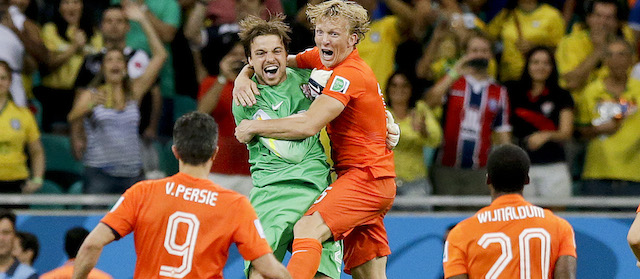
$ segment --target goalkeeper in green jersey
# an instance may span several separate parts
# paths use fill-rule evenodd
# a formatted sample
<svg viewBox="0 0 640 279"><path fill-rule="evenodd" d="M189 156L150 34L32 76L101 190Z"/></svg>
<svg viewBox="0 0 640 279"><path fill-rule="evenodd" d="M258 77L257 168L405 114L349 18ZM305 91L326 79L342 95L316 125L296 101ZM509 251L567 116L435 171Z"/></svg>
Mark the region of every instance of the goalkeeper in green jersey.
<svg viewBox="0 0 640 279"><path fill-rule="evenodd" d="M329 165L318 135L306 139L290 141L259 137L248 144L252 178L254 186L250 194L250 201L257 213L264 228L266 238L274 251L275 256L282 261L293 239L293 226L301 217L330 183L329 172ZM241 30L240 36L250 65L256 71L253 79L257 84L260 94L256 96L257 102L253 107L245 107L234 104L232 109L236 124L245 119L255 120L287 117L307 110L312 102L312 98L325 84L332 72L287 68L287 46L290 40L289 33L290 29L283 21L283 17L278 16L266 21L256 17L245 18L240 24ZM341 242L328 241L323 244L322 259L316 278L339 278L342 264L342 247ZM257 273L251 273L246 262L249 278L260 278Z"/></svg>

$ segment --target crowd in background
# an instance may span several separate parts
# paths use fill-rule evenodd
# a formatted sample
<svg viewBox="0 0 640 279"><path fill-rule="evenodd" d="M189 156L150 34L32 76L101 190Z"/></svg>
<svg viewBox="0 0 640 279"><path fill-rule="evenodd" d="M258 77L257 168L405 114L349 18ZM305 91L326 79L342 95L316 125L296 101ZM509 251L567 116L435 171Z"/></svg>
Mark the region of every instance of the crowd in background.
<svg viewBox="0 0 640 279"><path fill-rule="evenodd" d="M403 132L395 152L398 195L468 195L489 193L485 183L485 165L491 145L513 141L524 148L531 158L530 186L525 187L525 195L554 198L581 195L640 195L640 114L636 113L640 97L640 65L636 65L640 24L640 0L564 0L548 1L526 0L357 0L371 15L370 31L356 46L362 58L372 67L389 108ZM0 193L43 192L45 184L54 180L65 193L79 180L83 193L121 193L138 180L173 174L161 153L168 143L175 114L182 111L186 99L189 108L212 114L218 123L220 150L210 174L213 181L246 194L251 188L247 149L234 138L235 123L231 114L233 81L247 61L237 35L239 20L251 14L265 18L283 12L294 33L288 50L291 55L313 46L313 32L305 14L306 1L282 0L143 0L84 1L0 0L0 69ZM57 160L44 152L52 134L67 139L70 153L85 166L77 179L62 179L48 168Z"/></svg>

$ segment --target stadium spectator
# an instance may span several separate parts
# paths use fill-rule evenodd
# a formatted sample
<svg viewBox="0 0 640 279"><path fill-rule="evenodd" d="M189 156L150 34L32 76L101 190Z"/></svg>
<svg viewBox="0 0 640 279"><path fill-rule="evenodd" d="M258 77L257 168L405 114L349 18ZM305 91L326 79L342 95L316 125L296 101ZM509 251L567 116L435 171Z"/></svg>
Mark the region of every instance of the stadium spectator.
<svg viewBox="0 0 640 279"><path fill-rule="evenodd" d="M190 43L184 34L184 29L188 20L188 16L192 13L196 6L196 0L179 0L178 3L181 8L181 18L184 19L179 28L171 44L171 50L174 57L173 62L173 66L175 73L176 88L180 88L178 94L188 96L194 99L197 99L200 81L199 77L196 73L196 67L194 63L196 59L201 60L201 57L195 57Z"/></svg>
<svg viewBox="0 0 640 279"><path fill-rule="evenodd" d="M519 146L523 148L531 159L530 182L523 192L525 197L533 197L538 196L550 198L566 198L571 196L572 190L572 181L565 155L564 143L570 140L573 134L574 109L574 102L569 92L559 87L558 76L553 53L548 47L534 47L526 56L525 70L520 80L506 84L508 89L511 108L511 121L513 128L513 134Z"/></svg>
<svg viewBox="0 0 640 279"><path fill-rule="evenodd" d="M415 14L413 7L401 0L356 0L356 2L363 6L371 17L371 21L369 25L370 30L366 36L359 38L358 49L360 56L373 70L381 89L385 89L390 75L394 72L397 47L412 33ZM389 9L392 14L379 18L374 18L374 12L380 2L383 2Z"/></svg>
<svg viewBox="0 0 640 279"><path fill-rule="evenodd" d="M264 16L263 19L269 19L269 14L263 14L265 7L263 1L259 0L238 0L233 11L237 14L236 21L214 25L208 25L205 21L206 11L205 3L221 3L227 1L217 1L203 0L196 3L194 8L188 18L184 30L185 36L189 41L194 51L200 52L201 61L208 74L216 76L220 75L219 63L225 54L227 49L231 49L237 41L237 35L239 31L239 21L250 15L257 16Z"/></svg>
<svg viewBox="0 0 640 279"><path fill-rule="evenodd" d="M22 263L31 266L33 266L39 254L39 249L40 247L38 239L34 234L27 232L17 231L16 236L15 243L13 249L13 256L18 259Z"/></svg>
<svg viewBox="0 0 640 279"><path fill-rule="evenodd" d="M73 274L74 263L79 250L83 242L89 234L89 231L81 227L77 227L70 229L66 232L64 245L68 260L61 266L41 275L39 279L52 279L71 278ZM94 267L89 273L88 278L93 279L112 279L112 276Z"/></svg>
<svg viewBox="0 0 640 279"><path fill-rule="evenodd" d="M142 178L142 160L140 150L140 138L138 134L140 114L139 109L140 100L154 83L163 64L168 55L145 12L139 4L130 3L123 9L130 20L139 22L143 27L149 39L152 49L152 57L145 71L141 76L134 80L129 80L125 56L122 51L115 49L110 50L104 55L101 72L89 89L80 92L68 117L69 122L82 119L87 139L87 146L83 156L83 162L85 166L84 183L84 193L121 193Z"/></svg>
<svg viewBox="0 0 640 279"><path fill-rule="evenodd" d="M416 66L416 73L418 77L436 82L446 75L455 64L460 57L463 50L464 44L475 32L484 28L477 23L466 25L469 21L468 20L457 24L455 28L450 27L450 22L446 20L438 23L435 28L431 38L424 53L420 58ZM492 57L489 61L488 72L491 77L496 78L498 69L496 60Z"/></svg>
<svg viewBox="0 0 640 279"><path fill-rule="evenodd" d="M478 33L468 40L465 55L460 58L446 76L430 89L425 97L427 103L432 109L443 108L442 116L443 144L437 158L433 173L434 185L434 193L442 195L471 195L486 194L488 190L483 186L486 174L485 167L490 146L496 144L507 143L511 141L511 127L509 123L509 103L506 89L489 76L487 68L492 55L490 39Z"/></svg>
<svg viewBox="0 0 640 279"><path fill-rule="evenodd" d="M0 132L0 167L0 192L5 193L32 193L40 189L43 183L43 177L45 170L45 156L42 144L40 140L40 134L34 117L30 111L26 108L20 108L14 103L10 92L10 88L12 83L12 71L7 62L0 60ZM30 159L30 169L27 165L27 157L25 153L25 149L28 151Z"/></svg>
<svg viewBox="0 0 640 279"><path fill-rule="evenodd" d="M133 278L151 278L159 276L190 278L222 278L222 270L226 262L230 245L234 242L243 258L250 260L256 271L267 278L291 278L284 266L275 259L266 240L257 216L246 197L213 183L207 179L208 174L217 151L217 125L211 116L197 112L191 112L179 118L174 127L174 144L172 148L174 155L180 162L180 172L172 177L159 180L151 180L138 183L124 193L120 200L93 230L82 244L74 265L74 279L86 278L90 270L95 266L104 246L133 232L137 255L137 263ZM181 257L174 256L180 251L180 246L190 247L190 251Z"/></svg>
<svg viewBox="0 0 640 279"><path fill-rule="evenodd" d="M287 267L295 278L312 278L320 263L322 243L332 237L336 240L345 239L345 272L351 274L356 278L372 278L373 274L385 276L387 257L390 253L383 222L384 216L391 206L396 193L393 153L386 148L387 130L384 125L392 119L385 117L384 103L379 93L380 89L372 70L360 57L355 46L368 30L368 16L366 10L357 3L331 0L306 8L311 23L315 25L315 48L288 58L288 66L334 70L328 82L331 86L325 87L308 110L293 117L264 120L243 120L236 129L236 137L242 142L249 142L255 135L283 139L303 139L314 135L329 123L327 130L332 142L332 153L338 178L321 197L294 226L293 255ZM257 91L257 86L247 78L250 72L246 66L235 82L234 99L241 105L255 104L255 95L246 93ZM272 68L266 64L264 68L257 70L265 71L266 77L273 77Z"/></svg>
<svg viewBox="0 0 640 279"><path fill-rule="evenodd" d="M76 92L87 89L95 78L100 74L104 57L108 50L121 50L125 57L128 79L134 80L140 77L146 69L150 60L148 54L140 49L135 49L126 45L126 35L129 29L129 22L122 6L118 5L112 5L103 10L100 26L100 31L102 35L104 46L100 52L85 57L74 85ZM162 111L162 96L159 87L156 82L147 94L145 94L140 103L140 126L138 131L143 139L141 149L143 160L143 167L146 173L157 169L157 163L147 158L159 157L151 144L157 138L160 118ZM82 121L74 121L71 125L71 140L74 156L78 159L82 158L86 144L86 137L82 125Z"/></svg>
<svg viewBox="0 0 640 279"><path fill-rule="evenodd" d="M254 9L251 7L260 7L257 14L250 13L263 19L268 19L272 15L280 14L284 12L281 1L277 0L244 0L240 1L226 0L218 0L214 1L206 0L201 0L208 3L206 10L206 16L211 22L211 26L221 26L227 24L233 24L238 22L246 16L241 13L248 9Z"/></svg>
<svg viewBox="0 0 640 279"><path fill-rule="evenodd" d="M462 221L451 230L445 244L443 263L445 278L508 278L576 278L577 255L574 232L570 224L565 220L556 216L549 210L531 204L522 197L523 188L529 181L528 173L530 162L526 152L517 146L509 144L500 146L494 149L489 156L487 167L488 173L486 181L491 191L492 204L478 211L474 216Z"/></svg>
<svg viewBox="0 0 640 279"><path fill-rule="evenodd" d="M282 261L293 239L294 224L298 221L329 184L329 166L326 161L326 156L319 139L319 134L300 141L277 140L260 136L256 142L247 143L250 156L251 172L255 187L251 190L250 201L265 228L265 233L277 259ZM236 124L243 120L282 118L308 110L312 102L310 92L312 83L324 87L331 73L326 71L286 68L287 45L290 41L289 33L290 27L283 22L283 15L266 21L254 16L249 16L240 22L241 30L240 37L250 64L255 69L270 68L269 72L256 70L254 79L258 84L261 94L256 96L257 102L255 106L245 107L234 105L232 109ZM342 249L341 242L327 241L323 245L320 263L314 278L340 278L340 270L342 262ZM249 278L257 278L250 271ZM269 73L274 68L276 73Z"/></svg>
<svg viewBox="0 0 640 279"><path fill-rule="evenodd" d="M198 111L212 115L218 124L220 148L217 156L213 163L209 179L239 193L248 196L253 186L249 169L249 153L246 146L236 140L234 133L236 125L232 112L232 100L233 82L246 62L243 46L238 41L220 61L220 73L217 77L209 76L203 80L199 94Z"/></svg>
<svg viewBox="0 0 640 279"><path fill-rule="evenodd" d="M27 104L27 98L22 78L20 74L26 70L25 59L27 54L33 57L37 62L46 66L50 63L49 52L43 43L40 37L39 28L32 20L27 18L21 13L17 7L9 7L9 0L0 0L0 38L4 38L0 42L0 60L6 61L13 70L12 75L11 92L14 103L19 107L25 107Z"/></svg>
<svg viewBox="0 0 640 279"><path fill-rule="evenodd" d="M48 67L42 69L42 86L35 88L34 93L36 98L42 103L43 111L43 120L42 127L44 132L68 132L68 126L66 122L66 116L71 109L75 97L74 84L85 55L98 52L102 47L102 41L99 35L94 30L91 12L85 9L82 0L59 0L53 20L43 25L42 30L42 40L51 53L51 60Z"/></svg>
<svg viewBox="0 0 640 279"><path fill-rule="evenodd" d="M13 255L13 247L15 244L16 233L15 229L16 215L12 212L4 208L0 208L0 277L4 278L21 279L37 279L38 275L34 269L28 265L20 262Z"/></svg>
<svg viewBox="0 0 640 279"><path fill-rule="evenodd" d="M431 186L427 177L428 172L423 153L423 147L437 148L441 142L442 132L440 124L429 107L420 98L421 93L414 88L415 81L408 74L401 72L394 72L389 78L386 90L388 108L399 125L402 132L402 136L394 151L394 160L396 168L396 181L399 195L419 195L423 196L431 194Z"/></svg>
<svg viewBox="0 0 640 279"><path fill-rule="evenodd" d="M606 78L597 80L591 83L585 88L578 105L577 122L577 129L584 139L588 139L584 169L582 175L584 181L582 192L586 195L604 196L621 195L640 195L640 174L637 170L640 166L640 159L637 143L640 138L638 130L640 123L640 115L637 111L637 107L640 102L640 81L630 78L629 74L633 61L634 54L633 47L623 39L618 39L608 44L604 60L606 69L609 73Z"/></svg>
<svg viewBox="0 0 640 279"><path fill-rule="evenodd" d="M502 81L516 80L520 78L524 68L525 62L524 56L536 45L543 45L551 48L555 47L562 38L565 30L564 23L561 13L554 7L547 4L541 3L537 0L509 0L505 8L491 21L487 27L487 31L493 38L502 42L503 46L503 50L500 62L500 71L499 76Z"/></svg>
<svg viewBox="0 0 640 279"><path fill-rule="evenodd" d="M575 24L570 34L564 36L557 46L556 57L561 86L571 92L575 100L579 100L580 91L588 84L596 79L606 76L606 67L602 67L608 44L617 37L624 37L630 44L635 42L631 29L624 25L624 21L627 17L625 10L618 5L616 0L596 0L587 2L585 24Z"/></svg>
<svg viewBox="0 0 640 279"><path fill-rule="evenodd" d="M130 4L141 4L141 7L150 21L152 26L166 49L168 56L160 73L160 84L161 92L163 97L170 97L176 94L173 61L172 55L170 51L170 44L173 40L178 30L181 20L180 7L176 0L146 0L142 1L126 0L111 0L111 4L116 4L120 3L125 8ZM136 49L141 49L148 53L152 53L153 46L151 44L150 39L140 24L136 22L130 22L130 29L127 35L126 45Z"/></svg>

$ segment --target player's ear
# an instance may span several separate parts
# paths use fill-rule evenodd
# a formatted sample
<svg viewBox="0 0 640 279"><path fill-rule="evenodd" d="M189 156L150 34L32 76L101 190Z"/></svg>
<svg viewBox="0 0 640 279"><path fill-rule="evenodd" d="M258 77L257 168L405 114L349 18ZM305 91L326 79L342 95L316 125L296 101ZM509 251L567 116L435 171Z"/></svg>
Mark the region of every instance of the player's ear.
<svg viewBox="0 0 640 279"><path fill-rule="evenodd" d="M486 183L487 185L491 185L492 183L492 181L488 174L486 176ZM528 180L528 177L527 178Z"/></svg>
<svg viewBox="0 0 640 279"><path fill-rule="evenodd" d="M350 46L355 46L358 41L358 34L354 33L352 33L349 37L348 42Z"/></svg>
<svg viewBox="0 0 640 279"><path fill-rule="evenodd" d="M525 185L531 184L530 183L530 178L528 174L527 175L525 179L524 184Z"/></svg>
<svg viewBox="0 0 640 279"><path fill-rule="evenodd" d="M172 145L171 148L173 154L175 158L176 158L179 162L180 158L179 154L175 145Z"/></svg>
<svg viewBox="0 0 640 279"><path fill-rule="evenodd" d="M251 56L247 57L247 59L249 66L252 66L250 67L254 68L254 65L253 65L251 57L249 57Z"/></svg>

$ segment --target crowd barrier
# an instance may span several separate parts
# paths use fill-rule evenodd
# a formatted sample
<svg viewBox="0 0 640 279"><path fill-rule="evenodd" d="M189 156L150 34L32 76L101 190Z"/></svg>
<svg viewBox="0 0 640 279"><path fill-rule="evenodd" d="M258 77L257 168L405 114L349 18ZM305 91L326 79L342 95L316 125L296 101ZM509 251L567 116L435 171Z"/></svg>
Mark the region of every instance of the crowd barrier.
<svg viewBox="0 0 640 279"><path fill-rule="evenodd" d="M442 236L447 227L464 219L473 213L457 213L453 214L441 213L409 214L392 213L385 219L392 253L388 262L388 279L419 278L433 279L442 277ZM618 214L558 214L566 218L575 228L578 256L578 278L640 278L640 270L635 264L635 260L626 242L626 233L634 218L633 209L630 213ZM56 214L25 211L18 214L17 229L35 233L41 242L41 253L35 264L35 268L42 273L57 267L66 261L66 256L63 251L63 241L66 230L76 226L81 226L91 230L99 221L105 213L98 213L86 215L73 215L63 212ZM97 267L111 274L116 278L132 278L136 258L131 234L124 238L109 245L105 248L99 261ZM227 265L224 271L225 278L238 279L243 278L243 263L236 249L232 247ZM352 278L346 274L341 278Z"/></svg>

